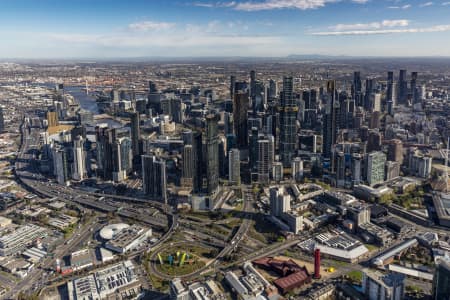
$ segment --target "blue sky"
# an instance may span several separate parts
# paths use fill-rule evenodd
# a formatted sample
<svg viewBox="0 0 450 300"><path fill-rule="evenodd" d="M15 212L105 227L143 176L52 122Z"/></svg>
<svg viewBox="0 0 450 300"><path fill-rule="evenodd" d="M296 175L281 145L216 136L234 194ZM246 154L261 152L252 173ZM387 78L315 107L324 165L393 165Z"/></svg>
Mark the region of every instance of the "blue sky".
<svg viewBox="0 0 450 300"><path fill-rule="evenodd" d="M90 58L160 56L285 56L291 54L309 54L375 56L450 56L450 0L244 0L238 1L216 0L124 0L120 1L106 0L0 0L0 58Z"/></svg>

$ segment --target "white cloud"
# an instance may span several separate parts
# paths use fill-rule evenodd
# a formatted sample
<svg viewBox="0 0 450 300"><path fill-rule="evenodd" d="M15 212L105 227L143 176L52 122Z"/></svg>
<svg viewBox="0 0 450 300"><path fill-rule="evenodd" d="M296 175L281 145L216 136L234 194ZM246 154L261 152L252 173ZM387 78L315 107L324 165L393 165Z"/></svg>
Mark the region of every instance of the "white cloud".
<svg viewBox="0 0 450 300"><path fill-rule="evenodd" d="M443 2L442 5L445 6L449 6L450 4L450 2Z"/></svg>
<svg viewBox="0 0 450 300"><path fill-rule="evenodd" d="M410 4L406 4L402 6L390 6L387 8L392 9L400 9L404 10L408 9L412 7Z"/></svg>
<svg viewBox="0 0 450 300"><path fill-rule="evenodd" d="M409 20L401 19L399 20L384 20L380 22L363 23L349 24L339 24L329 27L331 30L338 31L358 30L373 29L380 29L386 27L405 27L409 25Z"/></svg>
<svg viewBox="0 0 450 300"><path fill-rule="evenodd" d="M420 28L410 28L390 29L368 30L355 30L339 31L317 32L311 33L311 35L322 36L334 36L357 35L374 35L389 34L412 33L424 33L439 32L443 32L450 31L450 25L438 25L436 26Z"/></svg>
<svg viewBox="0 0 450 300"><path fill-rule="evenodd" d="M425 7L432 6L434 3L430 1L431 2L426 2L421 4L420 7Z"/></svg>
<svg viewBox="0 0 450 300"><path fill-rule="evenodd" d="M171 29L171 28L175 27L175 23L162 22L142 21L144 22L133 23L128 25L128 28L135 31L154 31Z"/></svg>
<svg viewBox="0 0 450 300"><path fill-rule="evenodd" d="M193 6L209 8L232 7L234 7L236 4L235 0L230 2L217 2L213 3L209 2L195 2L194 1Z"/></svg>
<svg viewBox="0 0 450 300"><path fill-rule="evenodd" d="M344 1L360 4L365 4L371 0L263 0L259 1L255 0L248 0L244 2L231 1L207 2L193 2L192 4L193 6L209 8L232 8L236 10L247 11L259 11L263 10L286 9L298 9L302 10L315 9L322 7L329 3L334 3Z"/></svg>
<svg viewBox="0 0 450 300"><path fill-rule="evenodd" d="M158 26L148 25L149 22L139 23L139 25L130 24L129 28L138 29L133 31L125 32L116 32L102 35L96 34L74 34L50 33L42 34L42 38L59 43L61 42L73 45L80 45L92 47L121 48L148 49L157 48L175 50L173 51L181 50L185 47L194 48L203 48L214 49L220 47L226 47L230 48L235 47L242 48L251 47L270 47L274 45L280 45L283 38L269 35L250 35L243 33L249 28L245 23L239 22L233 22L223 23L219 21L211 21L205 25L191 24L187 24L182 28L171 24L170 26ZM174 29L168 34L162 34L158 29Z"/></svg>

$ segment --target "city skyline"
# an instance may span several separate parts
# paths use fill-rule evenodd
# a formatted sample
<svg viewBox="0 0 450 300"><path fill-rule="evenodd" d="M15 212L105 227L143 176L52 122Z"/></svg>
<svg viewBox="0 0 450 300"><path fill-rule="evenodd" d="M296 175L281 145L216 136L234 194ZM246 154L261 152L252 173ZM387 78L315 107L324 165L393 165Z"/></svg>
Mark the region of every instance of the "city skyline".
<svg viewBox="0 0 450 300"><path fill-rule="evenodd" d="M450 25L448 18L450 10L450 2L443 0L438 1L398 0L307 0L211 1L207 0L189 1L145 1L137 0L125 2L113 1L78 1L74 2L42 1L38 4L28 0L2 1L0 14L3 42L0 48L0 58L121 58L144 57L277 57L311 54L325 55L366 56L448 56Z"/></svg>

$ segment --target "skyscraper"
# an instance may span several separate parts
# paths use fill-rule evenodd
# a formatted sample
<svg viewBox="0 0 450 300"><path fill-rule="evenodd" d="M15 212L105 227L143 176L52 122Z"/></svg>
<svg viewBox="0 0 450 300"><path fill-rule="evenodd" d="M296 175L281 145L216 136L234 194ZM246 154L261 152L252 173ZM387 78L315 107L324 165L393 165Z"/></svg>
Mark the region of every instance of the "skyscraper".
<svg viewBox="0 0 450 300"><path fill-rule="evenodd" d="M250 139L249 152L250 164L250 168L251 172L255 171L257 167L258 153L258 143L259 135L258 128L256 127L252 127L251 132Z"/></svg>
<svg viewBox="0 0 450 300"><path fill-rule="evenodd" d="M256 94L256 73L253 69L250 73L250 98L251 98L253 102Z"/></svg>
<svg viewBox="0 0 450 300"><path fill-rule="evenodd" d="M130 135L128 130L121 130L119 131L115 131L114 136L112 143L112 178L114 182L120 182L127 179L128 174L132 171L132 145Z"/></svg>
<svg viewBox="0 0 450 300"><path fill-rule="evenodd" d="M389 161L393 161L398 162L401 164L403 161L403 144L401 140L395 139L393 140L388 141L388 153L387 158Z"/></svg>
<svg viewBox="0 0 450 300"><path fill-rule="evenodd" d="M84 141L82 137L81 136L77 136L73 142L73 159L72 178L75 180L80 181L86 178L86 154L84 148Z"/></svg>
<svg viewBox="0 0 450 300"><path fill-rule="evenodd" d="M230 77L230 98L233 99L234 97L235 91L236 77L232 75Z"/></svg>
<svg viewBox="0 0 450 300"><path fill-rule="evenodd" d="M270 174L272 170L272 166L274 158L274 138L271 134L266 136L258 140L258 159L257 164L258 182L264 184L268 184L270 180Z"/></svg>
<svg viewBox="0 0 450 300"><path fill-rule="evenodd" d="M384 172L385 172L386 155L382 152L380 151L376 151L368 154L367 159L367 181L370 186L384 182L385 176Z"/></svg>
<svg viewBox="0 0 450 300"><path fill-rule="evenodd" d="M248 148L248 94L244 87L244 83L240 82L235 82L235 89L233 99L233 111L234 133L236 136L237 141L237 145L240 150Z"/></svg>
<svg viewBox="0 0 450 300"><path fill-rule="evenodd" d="M363 106L362 87L361 75L359 71L358 72L354 72L352 88L352 97L355 102L357 106Z"/></svg>
<svg viewBox="0 0 450 300"><path fill-rule="evenodd" d="M97 176L105 180L113 180L116 182L120 182L127 178L128 173L132 172L132 146L129 128L108 128L108 124L99 124L96 128L96 139L97 161Z"/></svg>
<svg viewBox="0 0 450 300"><path fill-rule="evenodd" d="M53 156L54 174L56 177L57 182L62 185L69 185L70 183L70 171L69 156L68 149L63 146L59 145L52 149L54 150L53 151L52 156Z"/></svg>
<svg viewBox="0 0 450 300"><path fill-rule="evenodd" d="M272 102L277 96L278 92L277 84L274 80L270 79L269 81L268 92L267 90L268 96L268 100Z"/></svg>
<svg viewBox="0 0 450 300"><path fill-rule="evenodd" d="M292 176L293 180L298 181L300 181L303 177L303 162L300 157L297 157L293 159L292 164Z"/></svg>
<svg viewBox="0 0 450 300"><path fill-rule="evenodd" d="M0 107L0 133L4 131L5 130L4 117L3 109L4 108Z"/></svg>
<svg viewBox="0 0 450 300"><path fill-rule="evenodd" d="M394 81L394 73L391 71L388 72L387 83L386 98L386 102L392 102L393 106L395 107L397 103L397 92L396 85Z"/></svg>
<svg viewBox="0 0 450 300"><path fill-rule="evenodd" d="M131 114L131 131L132 149L132 153L133 159L140 156L140 148L139 143L140 145L140 116L138 112L135 112Z"/></svg>
<svg viewBox="0 0 450 300"><path fill-rule="evenodd" d="M278 217L282 216L283 213L290 211L290 202L291 198L289 194L285 191L284 187L272 187L274 188L270 188L270 212L272 216Z"/></svg>
<svg viewBox="0 0 450 300"><path fill-rule="evenodd" d="M182 179L181 181L183 185L188 186L192 186L193 188L194 181L194 177L198 175L196 175L195 162L195 156L194 149L192 145L193 144L186 144L183 149L182 160L183 164L182 169Z"/></svg>
<svg viewBox="0 0 450 300"><path fill-rule="evenodd" d="M234 185L240 185L241 180L240 177L240 151L237 149L231 149L228 154L229 168L229 182Z"/></svg>
<svg viewBox="0 0 450 300"><path fill-rule="evenodd" d="M216 114L210 114L206 116L206 156L207 193L210 194L215 193L219 185L219 151L218 126L219 116Z"/></svg>
<svg viewBox="0 0 450 300"><path fill-rule="evenodd" d="M202 134L201 132L194 132L193 136L193 140L194 162L194 167L193 188L194 192L201 192L203 187L203 180L206 169L205 168Z"/></svg>
<svg viewBox="0 0 450 300"><path fill-rule="evenodd" d="M405 104L407 103L408 91L408 86L406 78L407 76L407 71L405 70L400 70L398 84L398 92L399 90L398 97L398 103L401 104Z"/></svg>
<svg viewBox="0 0 450 300"><path fill-rule="evenodd" d="M413 104L419 103L420 98L419 96L417 84L418 73L416 72L412 72L411 75L410 87L410 91L411 99Z"/></svg>
<svg viewBox="0 0 450 300"><path fill-rule="evenodd" d="M366 79L366 87L364 99L364 105L363 105L365 110L368 111L372 109L372 96L374 92L375 94L375 88L376 82L375 84L375 79L371 78L367 78L369 79Z"/></svg>
<svg viewBox="0 0 450 300"><path fill-rule="evenodd" d="M296 140L296 117L298 110L294 96L293 85L293 77L283 77L283 91L281 96L280 111L280 150L281 158L283 166L287 168L291 166L292 157L295 153L297 143Z"/></svg>
<svg viewBox="0 0 450 300"><path fill-rule="evenodd" d="M97 125L95 129L96 133L96 142L97 164L97 176L106 180L112 180L112 147L111 147L108 124L103 123Z"/></svg>
<svg viewBox="0 0 450 300"><path fill-rule="evenodd" d="M166 163L164 159L160 158L155 155L142 155L142 175L143 187L144 193L148 196L153 200L157 200L167 204L167 184Z"/></svg>
<svg viewBox="0 0 450 300"><path fill-rule="evenodd" d="M323 156L326 158L331 158L332 147L336 142L338 130L339 118L339 101L337 101L337 93L334 79L327 82L327 99L326 110L323 127Z"/></svg>

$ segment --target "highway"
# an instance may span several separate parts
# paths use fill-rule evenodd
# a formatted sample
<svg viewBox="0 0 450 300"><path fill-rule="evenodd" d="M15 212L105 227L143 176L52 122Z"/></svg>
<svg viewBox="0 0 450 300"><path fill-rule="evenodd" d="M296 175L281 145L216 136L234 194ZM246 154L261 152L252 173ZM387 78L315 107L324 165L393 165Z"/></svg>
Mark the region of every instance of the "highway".
<svg viewBox="0 0 450 300"><path fill-rule="evenodd" d="M22 144L15 165L15 173L17 181L23 185L26 189L44 198L55 198L66 203L79 207L81 211L86 210L82 207L88 207L103 212L115 212L121 207L128 204L113 205L100 201L99 198L104 197L115 199L121 201L137 203L155 206L165 211L169 217L170 227L169 231L164 235L156 245L160 244L169 238L178 221L176 217L171 214L169 209L163 204L157 202L141 199L104 194L88 193L84 191L60 185L53 183L47 178L40 173L35 163L36 154L40 147L39 143L40 139L40 128L31 128L25 121L21 127L22 135ZM18 283L8 281L0 275L0 282L8 283L7 286L11 288L5 298L11 297L18 294L21 291L28 291L42 287L45 282L45 272L56 264L53 258L47 257L31 271L29 275ZM84 242L89 239L89 235L98 230L102 225L97 222L97 218L94 218L74 232L70 242L58 246L54 252L55 259L63 257L81 248ZM147 217L146 210L140 210L143 220Z"/></svg>
<svg viewBox="0 0 450 300"><path fill-rule="evenodd" d="M238 230L226 247L223 248L216 258L209 261L205 266L198 270L190 274L183 275L179 276L170 276L159 271L156 265L158 260L156 258L157 254L164 245L153 249L155 250L150 258L151 259L150 266L152 272L159 277L168 280L174 277L182 278L186 280L193 279L197 277L213 266L216 268L217 264L227 255L231 253L236 250L240 243L244 238L248 231L252 222L252 214L254 211L253 207L254 201L253 194L250 187L246 187L244 191L244 208L243 206L244 217L242 222Z"/></svg>

